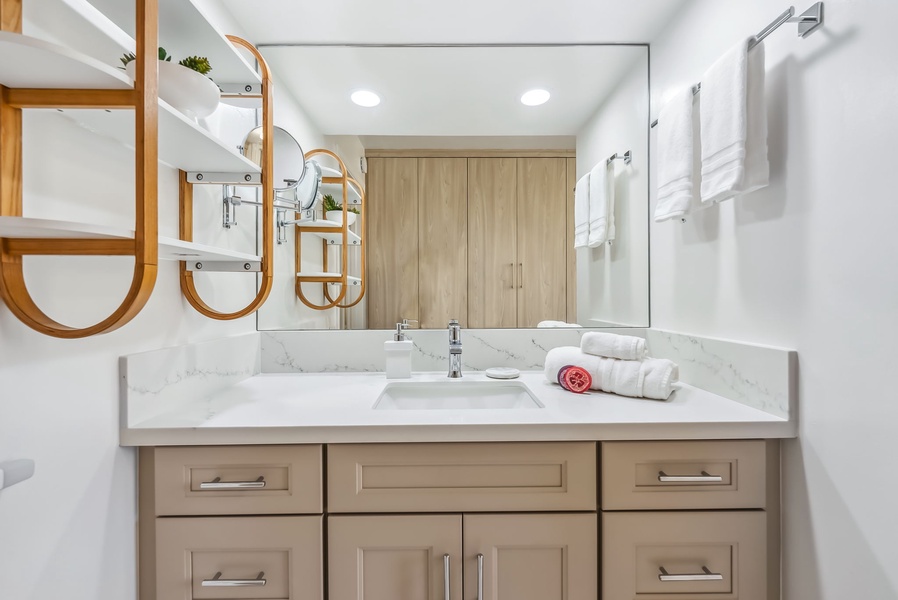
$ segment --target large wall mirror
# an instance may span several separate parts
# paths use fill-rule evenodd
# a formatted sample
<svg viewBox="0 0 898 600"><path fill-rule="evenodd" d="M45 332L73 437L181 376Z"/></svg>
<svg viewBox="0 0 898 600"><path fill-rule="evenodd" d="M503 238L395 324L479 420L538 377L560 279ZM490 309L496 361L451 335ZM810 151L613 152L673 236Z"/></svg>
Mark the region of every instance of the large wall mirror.
<svg viewBox="0 0 898 600"><path fill-rule="evenodd" d="M349 228L362 243L343 249L340 238L329 241L313 236L282 235L277 250L275 284L270 298L258 313L259 329L388 329L404 319L418 321L420 328L443 328L454 317L466 328L530 328L539 326L642 327L649 325L648 159L649 88L648 47L641 45L401 46L261 46L281 86L295 99L298 111L277 103L275 120L308 150L324 147L339 155L353 181L350 204L360 213ZM340 284L307 280L302 286L305 301L296 294L296 274L327 273L345 257L352 280L341 303L352 307L317 310L307 304L324 304L338 295ZM375 92L380 103L370 107L353 103L352 94L361 91ZM325 176L339 166L327 155L319 155ZM342 203L342 186L322 185L322 190ZM531 106L541 98L521 97L530 90L547 90L548 100ZM296 214L296 218L330 219L319 203L314 216ZM578 187L578 181L591 172L592 178Z"/></svg>

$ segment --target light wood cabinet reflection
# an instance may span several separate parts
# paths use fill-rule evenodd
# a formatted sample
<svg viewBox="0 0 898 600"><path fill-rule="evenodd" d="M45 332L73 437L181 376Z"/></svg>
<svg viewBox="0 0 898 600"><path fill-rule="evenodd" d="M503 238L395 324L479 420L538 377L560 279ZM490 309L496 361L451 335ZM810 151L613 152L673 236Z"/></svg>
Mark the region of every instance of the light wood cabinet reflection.
<svg viewBox="0 0 898 600"><path fill-rule="evenodd" d="M534 327L542 320L574 320L571 260L569 226L572 196L568 189L575 159L564 157L490 157L375 157L369 158L368 183L369 201L368 240L369 279L368 322L371 329L391 328L404 318L419 319L421 328L442 328L454 317L466 328Z"/></svg>

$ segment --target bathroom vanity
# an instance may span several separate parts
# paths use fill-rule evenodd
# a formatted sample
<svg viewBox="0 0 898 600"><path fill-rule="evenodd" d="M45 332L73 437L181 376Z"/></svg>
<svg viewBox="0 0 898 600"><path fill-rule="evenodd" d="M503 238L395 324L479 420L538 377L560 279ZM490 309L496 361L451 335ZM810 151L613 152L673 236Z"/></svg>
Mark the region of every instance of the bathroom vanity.
<svg viewBox="0 0 898 600"><path fill-rule="evenodd" d="M143 447L140 451L140 548L141 598L288 598L292 600L411 598L442 600L518 598L526 600L646 598L770 599L779 597L779 449L777 440L752 440L341 444Z"/></svg>

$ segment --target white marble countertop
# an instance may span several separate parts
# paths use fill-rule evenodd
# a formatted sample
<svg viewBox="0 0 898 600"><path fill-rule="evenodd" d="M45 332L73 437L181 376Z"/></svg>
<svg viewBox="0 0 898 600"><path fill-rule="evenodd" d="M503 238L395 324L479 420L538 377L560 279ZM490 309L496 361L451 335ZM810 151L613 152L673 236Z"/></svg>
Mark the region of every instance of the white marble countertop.
<svg viewBox="0 0 898 600"><path fill-rule="evenodd" d="M519 441L671 439L787 438L796 436L796 423L686 384L680 384L667 401L628 398L599 392L576 395L546 381L542 372L524 372L518 380L526 385L545 407L537 409L399 410L375 410L371 408L390 381L444 381L449 385L454 384L441 373L416 373L412 380L387 380L383 373L259 374L203 397L185 400L150 419L121 428L121 445L130 446L391 442ZM480 372L467 372L463 381L490 381Z"/></svg>

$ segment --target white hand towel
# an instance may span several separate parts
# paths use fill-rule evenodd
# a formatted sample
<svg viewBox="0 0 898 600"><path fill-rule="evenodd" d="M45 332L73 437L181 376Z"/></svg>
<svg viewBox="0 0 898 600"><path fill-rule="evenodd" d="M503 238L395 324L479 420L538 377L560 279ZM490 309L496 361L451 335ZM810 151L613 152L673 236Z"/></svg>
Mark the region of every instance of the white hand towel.
<svg viewBox="0 0 898 600"><path fill-rule="evenodd" d="M588 247L593 248L599 247L606 242L614 240L615 235L614 218L614 189L613 162L609 165L604 159L596 164L590 172L589 187L589 226Z"/></svg>
<svg viewBox="0 0 898 600"><path fill-rule="evenodd" d="M694 184L693 175L695 159L694 150L694 94L691 86L676 92L662 108L659 114L657 139L658 147L658 182L657 199L654 216L655 222L682 217L690 212L694 196Z"/></svg>
<svg viewBox="0 0 898 600"><path fill-rule="evenodd" d="M581 350L585 353L599 356L629 360L641 360L645 354L645 339L633 336L625 336L602 332L585 332L581 339Z"/></svg>
<svg viewBox="0 0 898 600"><path fill-rule="evenodd" d="M701 195L703 203L718 202L765 187L769 181L769 164L767 158L767 117L764 97L765 55L763 42L749 53L747 49L749 40L745 40L726 53L703 75L700 102L702 174Z"/></svg>
<svg viewBox="0 0 898 600"><path fill-rule="evenodd" d="M588 243L589 227L589 175L588 173L578 180L575 188L574 209L574 248L587 247Z"/></svg>
<svg viewBox="0 0 898 600"><path fill-rule="evenodd" d="M563 366L572 365L584 368L593 379L591 389L627 396L665 400L669 397L678 378L678 366L667 359L648 359L640 361L631 361L600 357L583 353L578 347L560 347L550 350L547 354L544 371L547 381L557 383L558 373Z"/></svg>

